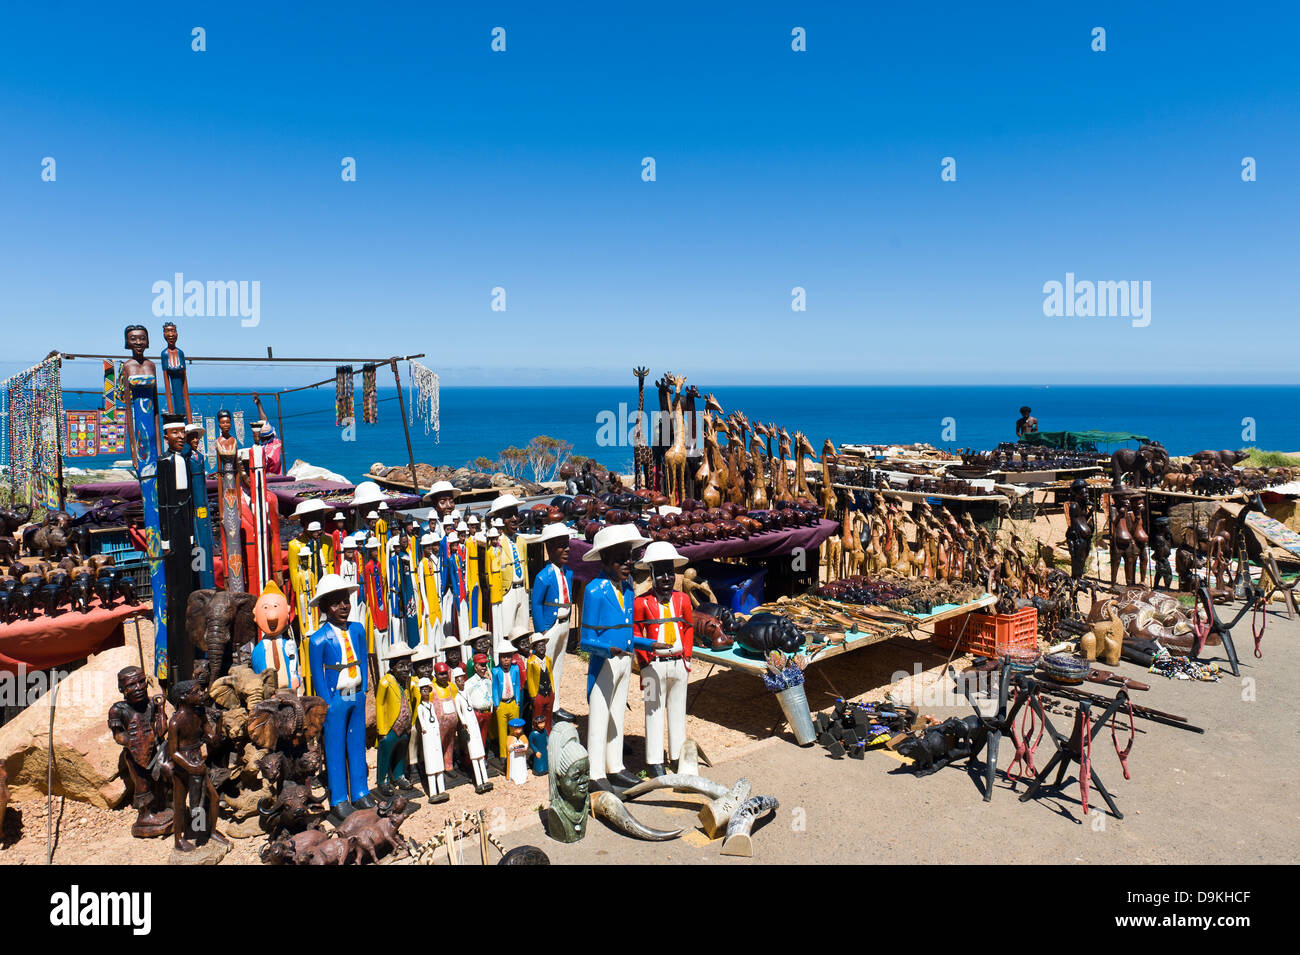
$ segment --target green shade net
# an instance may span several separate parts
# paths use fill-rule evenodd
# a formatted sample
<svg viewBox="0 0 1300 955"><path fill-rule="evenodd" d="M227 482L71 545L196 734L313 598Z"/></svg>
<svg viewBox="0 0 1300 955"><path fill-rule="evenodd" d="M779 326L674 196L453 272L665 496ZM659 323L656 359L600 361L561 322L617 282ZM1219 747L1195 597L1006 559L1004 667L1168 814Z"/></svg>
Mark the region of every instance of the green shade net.
<svg viewBox="0 0 1300 955"><path fill-rule="evenodd" d="M1087 430L1079 431L1039 432L1019 436L1019 443L1068 450L1100 450L1107 447L1133 442L1149 442L1148 436L1124 432Z"/></svg>

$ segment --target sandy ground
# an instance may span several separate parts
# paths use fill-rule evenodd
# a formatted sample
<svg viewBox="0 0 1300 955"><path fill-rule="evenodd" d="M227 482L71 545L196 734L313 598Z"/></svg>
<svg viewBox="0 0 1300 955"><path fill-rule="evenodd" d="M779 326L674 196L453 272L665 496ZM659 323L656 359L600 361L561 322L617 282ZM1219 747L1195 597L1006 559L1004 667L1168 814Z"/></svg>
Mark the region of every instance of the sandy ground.
<svg viewBox="0 0 1300 955"><path fill-rule="evenodd" d="M730 754L705 774L726 785L748 776L756 793L776 796L781 807L755 830L753 860L720 855L721 840L710 841L696 823L699 796L644 796L633 811L648 827L687 829L680 839L661 843L637 842L595 822L582 842L570 846L552 842L537 823L506 835L507 845L532 844L542 847L555 863L984 863L1293 864L1300 860L1300 811L1296 801L1300 740L1294 730L1295 685L1300 676L1300 622L1271 613L1261 661L1252 657L1248 628L1237 632L1243 675L1214 684L1170 681L1123 662L1115 669L1153 687L1135 694L1141 704L1183 715L1206 730L1202 735L1142 720L1130 760L1132 779L1125 780L1108 733L1097 738L1096 769L1124 814L1122 821L1097 813L1104 805L1093 790L1090 817L1082 816L1075 764L1063 792L1022 804L1001 770L990 803L983 802L975 781L961 768L947 768L922 779L905 772L900 759L886 752L870 752L864 760L832 760L821 746L799 748L788 734ZM930 707L935 716L969 715L969 707ZM998 766L1007 769L1013 748L1004 741ZM1050 757L1051 746L1044 742L1037 757L1040 769ZM1068 732L1069 719L1053 716L1054 724Z"/></svg>

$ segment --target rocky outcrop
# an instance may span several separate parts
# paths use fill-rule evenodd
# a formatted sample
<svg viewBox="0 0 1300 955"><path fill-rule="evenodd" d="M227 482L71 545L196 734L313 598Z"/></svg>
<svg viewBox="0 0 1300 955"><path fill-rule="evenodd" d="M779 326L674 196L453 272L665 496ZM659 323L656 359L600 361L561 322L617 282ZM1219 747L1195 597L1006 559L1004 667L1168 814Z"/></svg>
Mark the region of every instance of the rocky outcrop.
<svg viewBox="0 0 1300 955"><path fill-rule="evenodd" d="M114 740L106 722L108 708L120 698L117 686L117 673L121 668L139 664L140 652L133 644L98 653L60 683L55 703L53 737L53 794L105 808L116 808L125 796L126 785L119 772L121 748ZM11 795L15 800L46 795L50 757L50 694L46 694L27 707L19 716L0 729L0 755Z"/></svg>

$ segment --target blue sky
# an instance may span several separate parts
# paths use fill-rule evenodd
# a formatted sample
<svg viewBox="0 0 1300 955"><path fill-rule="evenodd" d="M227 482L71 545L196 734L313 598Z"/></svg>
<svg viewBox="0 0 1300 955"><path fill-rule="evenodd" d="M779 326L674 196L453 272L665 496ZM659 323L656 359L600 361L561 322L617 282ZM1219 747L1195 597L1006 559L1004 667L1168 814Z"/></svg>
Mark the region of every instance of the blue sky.
<svg viewBox="0 0 1300 955"><path fill-rule="evenodd" d="M1293 40L1300 22L1295 6L1146 3L869 4L754 3L702 12L698 5L326 4L270 10L257 3L8 8L0 35L0 310L7 338L0 375L34 362L50 350L118 352L124 324L145 322L162 345L151 285L172 277L261 282L260 325L213 317L181 319L182 347L191 354L377 356L425 351L446 384L624 383L634 363L728 383L1133 382L1296 382L1298 224L1300 220L1300 94ZM1070 271L1080 279L1151 281L1151 325L1138 329L1126 318L1045 318L1042 287ZM291 383L326 376L318 369L226 369L223 382ZM98 373L87 363L69 365L70 383L93 384ZM1259 181L1241 181L1242 157L1256 157ZM357 182L340 181L342 157L356 157ZM792 287L806 288L807 312L791 312ZM206 28L207 52L190 50L192 27ZM940 161L956 158L957 182L940 181ZM806 28L807 52L790 50L792 28ZM490 310L493 287L506 288L507 311ZM489 49L495 26L506 28L506 53ZM643 156L655 157L657 181L641 181ZM57 160L57 181L40 180L45 156ZM1107 29L1105 53L1090 49L1095 26Z"/></svg>

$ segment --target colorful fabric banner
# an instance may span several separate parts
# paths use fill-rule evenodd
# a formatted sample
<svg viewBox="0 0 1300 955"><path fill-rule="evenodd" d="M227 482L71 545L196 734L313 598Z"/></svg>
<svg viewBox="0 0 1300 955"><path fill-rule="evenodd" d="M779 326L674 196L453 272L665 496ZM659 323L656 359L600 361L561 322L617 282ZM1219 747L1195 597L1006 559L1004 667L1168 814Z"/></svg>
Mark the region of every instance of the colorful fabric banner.
<svg viewBox="0 0 1300 955"><path fill-rule="evenodd" d="M99 411L69 411L65 413L66 427L66 435L64 445L64 454L68 457L93 457L99 453L98 443L100 416Z"/></svg>

